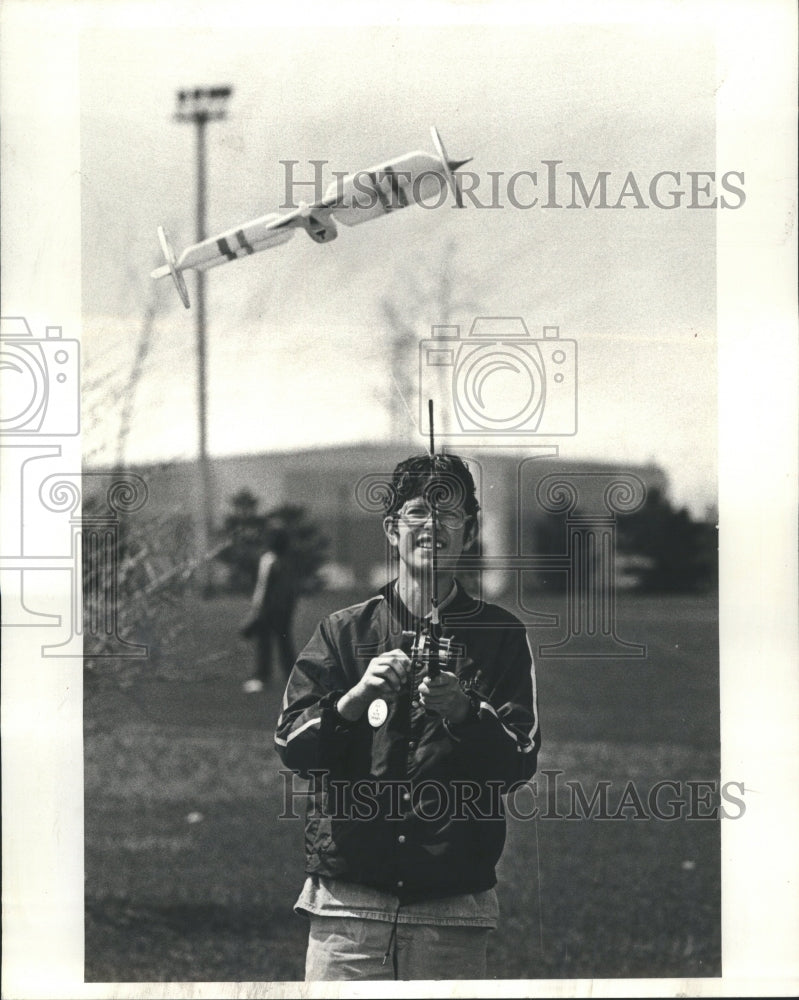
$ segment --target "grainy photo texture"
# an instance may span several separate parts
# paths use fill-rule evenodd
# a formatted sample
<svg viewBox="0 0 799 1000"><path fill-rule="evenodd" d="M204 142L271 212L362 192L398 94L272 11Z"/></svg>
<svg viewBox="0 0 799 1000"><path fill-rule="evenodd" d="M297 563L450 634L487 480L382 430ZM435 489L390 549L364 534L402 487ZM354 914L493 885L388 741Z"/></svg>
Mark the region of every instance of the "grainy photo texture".
<svg viewBox="0 0 799 1000"><path fill-rule="evenodd" d="M474 995L497 995L512 980L534 995L568 981L633 982L640 995L661 979L722 991L735 932L723 910L724 848L760 809L749 772L724 735L724 561L722 384L728 376L722 326L724 240L762 198L762 179L721 133L718 95L726 80L713 18L655 4L623 7L624 17L547 16L544 5L508 20L493 5L394 20L314 11L276 23L243 8L226 22L215 5L86 9L52 6L66 32L60 79L73 244L69 250L55 215L29 228L30 242L64 240L67 292L51 301L40 277L3 285L3 646L36 655L34 686L53 670L78 698L67 759L78 778L77 858L57 921L81 952L74 996L122 983L120 996L201 983L323 992L326 981L425 981L445 996L455 980L471 980ZM31 40L49 35L41 19L20 17ZM62 957L52 975L68 983L74 964ZM18 672L5 690L25 702ZM19 996L38 994L23 972Z"/></svg>

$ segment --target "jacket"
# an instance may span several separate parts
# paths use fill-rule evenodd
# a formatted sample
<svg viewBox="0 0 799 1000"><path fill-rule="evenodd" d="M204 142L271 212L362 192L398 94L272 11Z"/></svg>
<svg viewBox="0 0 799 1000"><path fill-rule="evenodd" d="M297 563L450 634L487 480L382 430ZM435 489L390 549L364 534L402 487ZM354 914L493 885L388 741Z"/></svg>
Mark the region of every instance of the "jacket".
<svg viewBox="0 0 799 1000"><path fill-rule="evenodd" d="M256 583L252 598L250 611L241 631L244 638L252 638L260 634L268 634L272 631L284 631L291 619L297 599L297 585L290 567L285 559L268 550L260 558Z"/></svg>
<svg viewBox="0 0 799 1000"><path fill-rule="evenodd" d="M310 781L305 833L306 872L351 881L393 892L403 902L482 891L496 885L495 867L506 841L503 794L534 775L540 743L534 664L523 624L499 606L473 600L458 583L454 597L440 614L444 635L451 637L458 655L452 667L472 704L466 721L457 726L421 707L416 693L426 669L420 665L403 691L389 705L383 722L379 712L349 723L335 711L339 698L358 682L373 656L391 648L409 648L402 631L414 631L419 623L398 598L391 583L374 597L324 618L298 658L289 679L275 735L275 746L285 766Z"/></svg>

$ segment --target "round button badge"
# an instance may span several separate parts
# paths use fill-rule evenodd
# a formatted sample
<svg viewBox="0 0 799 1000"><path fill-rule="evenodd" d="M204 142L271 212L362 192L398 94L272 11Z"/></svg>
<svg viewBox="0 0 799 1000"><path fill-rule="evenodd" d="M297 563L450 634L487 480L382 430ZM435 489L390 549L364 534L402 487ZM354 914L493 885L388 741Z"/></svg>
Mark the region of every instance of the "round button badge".
<svg viewBox="0 0 799 1000"><path fill-rule="evenodd" d="M379 728L386 720L388 716L388 705L384 699L378 698L371 703L368 710L368 721L373 728Z"/></svg>

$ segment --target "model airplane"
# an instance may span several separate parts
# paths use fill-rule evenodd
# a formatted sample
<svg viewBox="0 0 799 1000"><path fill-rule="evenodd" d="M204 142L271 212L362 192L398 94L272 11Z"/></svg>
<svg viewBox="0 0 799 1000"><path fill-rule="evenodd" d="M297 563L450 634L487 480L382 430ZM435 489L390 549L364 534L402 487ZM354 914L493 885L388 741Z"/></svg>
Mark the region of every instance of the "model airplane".
<svg viewBox="0 0 799 1000"><path fill-rule="evenodd" d="M271 213L187 247L177 259L164 227L158 227L158 238L167 263L150 273L153 279L171 276L184 306L189 309L190 303L183 272L188 269L205 270L284 243L290 239L297 228L303 228L314 241L326 244L337 237L336 221L348 226L354 226L440 194L442 184L449 185L458 207L464 207L454 172L471 160L452 161L448 159L436 127L431 127L431 133L438 157L419 150L331 183L323 199L310 205L301 202L298 208L287 214Z"/></svg>

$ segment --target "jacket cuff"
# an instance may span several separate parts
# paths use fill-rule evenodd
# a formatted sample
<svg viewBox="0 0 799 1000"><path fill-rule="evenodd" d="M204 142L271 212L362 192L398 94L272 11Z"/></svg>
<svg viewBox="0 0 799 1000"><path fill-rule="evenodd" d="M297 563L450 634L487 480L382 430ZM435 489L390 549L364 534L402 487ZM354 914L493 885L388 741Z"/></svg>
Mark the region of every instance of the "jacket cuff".
<svg viewBox="0 0 799 1000"><path fill-rule="evenodd" d="M323 715L327 720L331 731L337 734L349 733L362 725L363 719L349 720L340 715L337 709L338 702L346 692L343 689L329 692L320 699L319 706L323 711Z"/></svg>
<svg viewBox="0 0 799 1000"><path fill-rule="evenodd" d="M467 715L464 720L458 723L453 722L446 717L442 719L442 723L447 734L456 742L460 742L463 736L468 736L469 732L480 723L480 717L479 710L481 697L471 690L464 690L469 698L469 707Z"/></svg>

